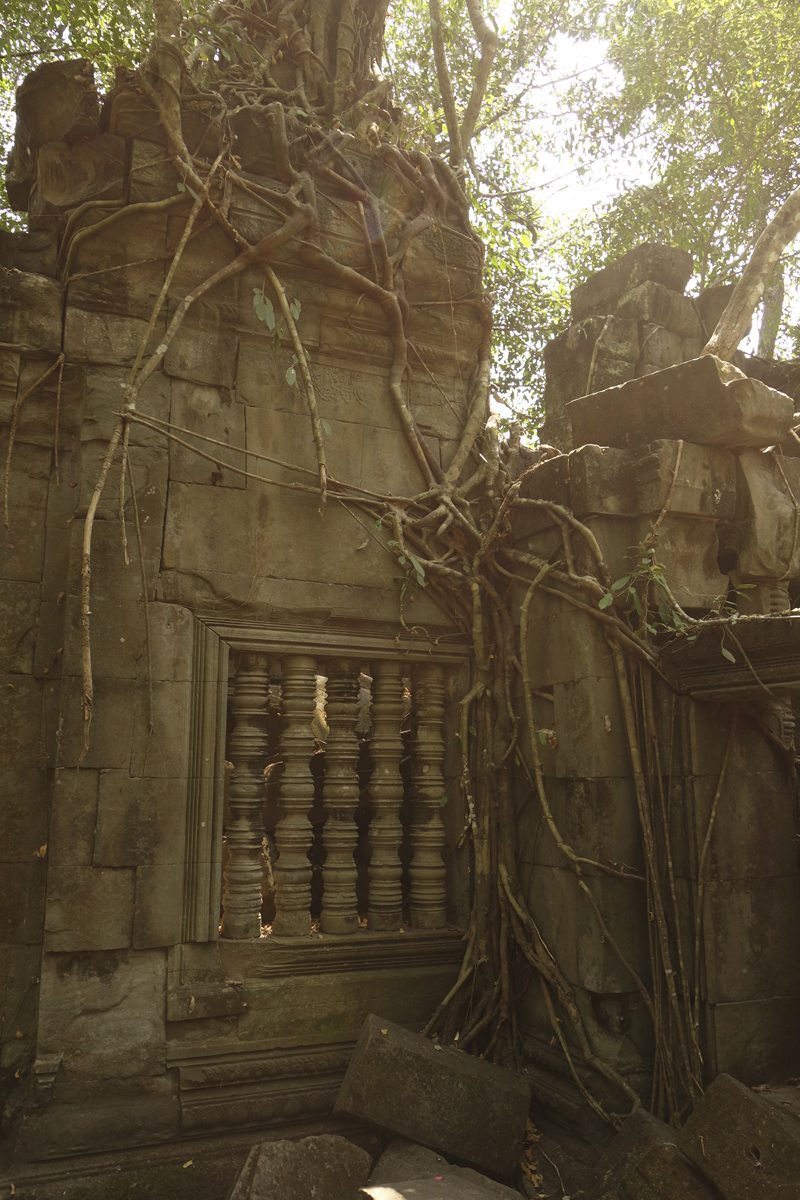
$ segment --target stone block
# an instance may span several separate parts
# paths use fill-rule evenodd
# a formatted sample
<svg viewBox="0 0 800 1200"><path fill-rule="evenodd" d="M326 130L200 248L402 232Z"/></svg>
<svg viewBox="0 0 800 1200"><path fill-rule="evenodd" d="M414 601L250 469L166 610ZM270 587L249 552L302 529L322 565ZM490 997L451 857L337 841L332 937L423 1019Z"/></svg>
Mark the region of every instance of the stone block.
<svg viewBox="0 0 800 1200"><path fill-rule="evenodd" d="M195 619L190 610L181 606L157 602L150 605L150 622L152 678L156 680L191 681L193 677L193 632Z"/></svg>
<svg viewBox="0 0 800 1200"><path fill-rule="evenodd" d="M659 530L655 555L665 569L667 582L679 604L685 608L707 608L727 593L729 578L720 572L718 565L719 547L716 522L712 519L700 519L669 511L665 516ZM632 546L638 546L653 527L650 517L641 517L632 522L630 528ZM636 556L634 551L629 558L632 563Z"/></svg>
<svg viewBox="0 0 800 1200"><path fill-rule="evenodd" d="M632 466L636 491L636 508L639 513L660 513L668 499L677 463L679 468L676 485L669 504L669 513L709 517L719 521L730 521L734 516L737 500L736 458L726 450L684 442L678 462L678 442L661 440L651 444Z"/></svg>
<svg viewBox="0 0 800 1200"><path fill-rule="evenodd" d="M109 364L123 365L133 363L145 338L148 322L145 317L126 316L108 312L92 312L70 305L66 309L64 329L64 352L73 362L90 363L94 366ZM165 331L165 319L163 314L156 322L145 343L145 357L154 351Z"/></svg>
<svg viewBox="0 0 800 1200"><path fill-rule="evenodd" d="M230 128L235 140L234 151L245 172L250 172L266 177L265 184L269 179L269 186L276 187L275 178L275 164L271 133L262 119L248 108L240 108L230 117Z"/></svg>
<svg viewBox="0 0 800 1200"><path fill-rule="evenodd" d="M246 293L245 274L240 273L216 284L212 291L192 305L182 327L201 332L205 329L215 337L220 329L226 340L220 340L219 351L231 360L231 369L235 366L235 332L239 316L239 297L250 306L251 320L256 321L252 306L252 290ZM186 294L208 279L211 274L230 263L238 252L230 237L216 224L189 241L172 278L169 292L170 318ZM221 384L226 381L217 377L205 377L213 367L213 356L206 352L202 358L204 377L183 374L190 364L190 360L179 355L175 364L184 363L184 368L174 372L165 366L167 373L204 383ZM166 252L172 256L185 230L186 216L171 215L166 230ZM259 322L259 332L271 350L272 337L264 324ZM264 282L263 271L257 276L259 288ZM218 372L223 370L221 363Z"/></svg>
<svg viewBox="0 0 800 1200"><path fill-rule="evenodd" d="M737 458L737 502L735 519L719 532L722 549L736 555L736 568L741 579L760 578L794 579L800 574L800 538L796 537L797 501L800 497L800 459L762 454L747 450Z"/></svg>
<svg viewBox="0 0 800 1200"><path fill-rule="evenodd" d="M227 444L245 449L245 414L242 406L235 403L231 391L176 379L172 382L171 421L175 425ZM170 442L170 479L182 482L208 484L218 487L245 488L246 477L227 470L223 464L230 463L241 470L248 469L264 474L267 463L246 467L246 456L232 449L227 450L180 433L181 440L196 447L207 455L219 454L219 461L209 461L174 441ZM278 438L272 444L283 445Z"/></svg>
<svg viewBox="0 0 800 1200"><path fill-rule="evenodd" d="M3 832L0 841L0 862L6 863L17 862L28 864L34 862L42 846L48 842L46 776L43 770L32 767L0 767L0 828Z"/></svg>
<svg viewBox="0 0 800 1200"><path fill-rule="evenodd" d="M710 1179L728 1200L796 1200L800 1183L800 1120L783 1111L729 1075L721 1074L713 1082L697 1105L677 1138L679 1146Z"/></svg>
<svg viewBox="0 0 800 1200"><path fill-rule="evenodd" d="M37 761L42 749L42 685L29 675L7 674L0 677L0 728L4 732L0 742L0 767L23 768L38 765Z"/></svg>
<svg viewBox="0 0 800 1200"><path fill-rule="evenodd" d="M358 1197L370 1200L485 1200L487 1193L486 1189L472 1182L461 1179L455 1180L446 1176L440 1179L425 1178L408 1180L386 1185L370 1184L359 1191ZM505 1190L509 1197L520 1194L507 1188Z"/></svg>
<svg viewBox="0 0 800 1200"><path fill-rule="evenodd" d="M180 861L160 864L149 864L137 867L136 874L132 944L134 948L168 947L180 943L183 912L183 885L185 868L182 857ZM173 853L183 847L181 838L173 847Z"/></svg>
<svg viewBox="0 0 800 1200"><path fill-rule="evenodd" d="M56 356L61 352L61 343L63 287L60 282L40 275L28 274L2 267L0 271L0 342L20 351Z"/></svg>
<svg viewBox="0 0 800 1200"><path fill-rule="evenodd" d="M563 839L580 855L607 865L613 865L640 874L644 873L644 866L639 819L633 781L630 776L617 778L548 778L546 785L547 796L555 823ZM536 834L521 852L521 859L541 865L562 868L567 867L567 862L543 819L538 825ZM593 868L585 866L584 871L588 878L600 874Z"/></svg>
<svg viewBox="0 0 800 1200"><path fill-rule="evenodd" d="M16 93L16 107L18 124L25 132L27 143L34 150L48 143L61 140L74 141L96 135L99 127L99 112L98 95L95 87L93 64L84 57L54 62L45 63L26 75Z"/></svg>
<svg viewBox="0 0 800 1200"><path fill-rule="evenodd" d="M530 677L533 689L550 687L554 684L567 684L581 678L614 678L613 662L608 646L596 621L588 614L572 608L555 616L530 620L528 635Z"/></svg>
<svg viewBox="0 0 800 1200"><path fill-rule="evenodd" d="M134 888L134 872L130 870L96 869L82 865L51 865L48 875L48 886L45 916L45 947L51 951L114 950L131 946Z"/></svg>
<svg viewBox="0 0 800 1200"><path fill-rule="evenodd" d="M74 1080L128 1079L162 1074L165 1063L166 953L161 950L113 950L95 951L83 950L71 953L45 954L42 967L40 1022L40 1053L64 1053L63 1071Z"/></svg>
<svg viewBox="0 0 800 1200"><path fill-rule="evenodd" d="M3 229L0 233L0 265L23 272L56 277L57 236L54 231L27 232L22 230L8 231Z"/></svg>
<svg viewBox="0 0 800 1200"><path fill-rule="evenodd" d="M85 382L84 418L80 428L81 441L93 441L110 438L119 411L129 372L118 367L107 366L88 369ZM162 372L155 371L144 384L136 402L137 411L143 416L166 421L170 420L171 382ZM133 422L130 428L130 445L168 449L170 444L166 436Z"/></svg>
<svg viewBox="0 0 800 1200"><path fill-rule="evenodd" d="M39 447L41 463L49 462L52 457L55 437L55 411L59 390L59 373L55 370L42 384L37 383L53 362L53 357L42 358L31 355L21 359L18 387L2 396L2 418L10 422L15 399L19 395L29 393L19 410L12 465L11 482L12 486L18 473L17 466L19 449L26 444ZM67 465L68 455L78 440L83 407L83 368L65 365L61 377L58 430L60 474ZM46 473L49 478L49 467Z"/></svg>
<svg viewBox="0 0 800 1200"><path fill-rule="evenodd" d="M99 134L93 138L68 144L61 141L50 142L41 147L38 157L37 187L33 203L36 213L59 212L80 205L87 201L102 199L116 200L123 197L125 166L125 143L123 139L107 134Z"/></svg>
<svg viewBox="0 0 800 1200"><path fill-rule="evenodd" d="M204 305L198 301L184 321L170 344L163 362L163 370L167 375L200 384L230 389L233 385L236 365L236 339L234 331L235 314L218 305Z"/></svg>
<svg viewBox="0 0 800 1200"><path fill-rule="evenodd" d="M60 705L60 754L59 765L66 767L107 768L126 768L130 765L134 718L132 700L134 684L127 680L100 677L94 683L94 700L88 750L84 755L85 726L81 709L82 683L80 677L66 676L62 682Z"/></svg>
<svg viewBox="0 0 800 1200"><path fill-rule="evenodd" d="M725 881L789 877L797 870L792 799L785 780L778 772L750 772L745 761L742 770L732 771L725 780L724 799L718 809L705 867L706 881ZM699 859L719 776L695 774L693 786L695 813L694 820L695 862Z"/></svg>
<svg viewBox="0 0 800 1200"><path fill-rule="evenodd" d="M800 1047L796 1034L800 1021L800 997L785 997L766 1000L716 1004L709 1011L713 1029L714 1059L717 1069L733 1075L744 1083L754 1085L769 1079L783 1079L800 1075Z"/></svg>
<svg viewBox="0 0 800 1200"><path fill-rule="evenodd" d="M437 1182L446 1182L451 1186L473 1187L508 1200L517 1197L519 1193L471 1168L452 1165L444 1158L428 1148L404 1139L395 1139L386 1148L375 1166L370 1177L367 1195L377 1185L391 1185L402 1188L403 1182L411 1180L430 1185Z"/></svg>
<svg viewBox="0 0 800 1200"><path fill-rule="evenodd" d="M530 1101L529 1085L518 1075L453 1050L438 1050L429 1040L371 1014L364 1024L335 1105L335 1111L357 1117L501 1176L510 1175L519 1160ZM392 1079L392 1088L386 1088L386 1079Z"/></svg>
<svg viewBox="0 0 800 1200"><path fill-rule="evenodd" d="M582 518L590 514L630 515L636 511L636 500L631 468L630 456L624 451L605 446L585 445L569 454L569 505L576 516Z"/></svg>
<svg viewBox="0 0 800 1200"><path fill-rule="evenodd" d="M380 492L403 496L413 496L425 487L421 471L404 435L399 431L376 427L360 422L331 424L332 436L326 443L326 455L329 445L332 452L335 442L346 443L337 447L337 468L330 468L335 477L346 483L357 482L360 486ZM345 448L348 443L356 451L360 445L361 451L359 463L345 461L349 456ZM438 441L428 433L422 433L435 455ZM342 471L341 475L336 475L336 470Z"/></svg>
<svg viewBox="0 0 800 1200"><path fill-rule="evenodd" d="M787 396L745 376L734 367L708 354L700 358L596 394L572 401L567 407L576 444L606 444L625 449L665 438L733 449L759 448L777 443L786 438L792 419L793 403Z"/></svg>
<svg viewBox="0 0 800 1200"><path fill-rule="evenodd" d="M178 191L178 176L165 147L134 136L131 141L130 192L130 203L150 202L160 200L175 195ZM148 108L148 113L155 117L153 110Z"/></svg>
<svg viewBox="0 0 800 1200"><path fill-rule="evenodd" d="M343 1137L329 1134L309 1137L297 1142L285 1140L269 1141L253 1147L227 1200L310 1200L353 1200L358 1188L366 1182L371 1163L370 1155Z"/></svg>
<svg viewBox="0 0 800 1200"><path fill-rule="evenodd" d="M131 763L131 774L136 777L169 778L183 781L188 774L190 745L191 685L187 682L153 680L152 689L152 732L150 724L151 717L148 687L145 680L140 680L133 699L133 729Z"/></svg>
<svg viewBox="0 0 800 1200"><path fill-rule="evenodd" d="M700 293L697 300L697 305L703 326L705 341L709 340L730 300L734 289L735 284L723 284L705 288Z"/></svg>
<svg viewBox="0 0 800 1200"><path fill-rule="evenodd" d="M692 273L693 263L691 255L679 249L654 243L642 243L591 276L572 291L571 298L573 320L580 320L585 316L597 314L604 315L613 309L614 301L643 282L652 281L674 291L682 293Z"/></svg>
<svg viewBox="0 0 800 1200"><path fill-rule="evenodd" d="M153 518L155 509L160 516L166 501L169 472L169 451L167 447L131 447L130 454L131 471L137 491L140 525L149 523ZM79 484L76 517L84 517L91 501L108 447L106 440L84 441L81 447L81 476ZM113 522L116 527L120 562L125 565L119 532L119 458L107 476L107 482L96 508L96 522ZM125 513L127 529L128 555L133 565L126 569L132 574L138 572L136 533L130 487L130 479L126 479L126 498ZM92 567L92 582L94 583L95 563L93 558Z"/></svg>
<svg viewBox="0 0 800 1200"><path fill-rule="evenodd" d="M183 862L183 850L185 807L185 783L182 779L142 778L131 777L125 770L100 771L92 864L96 867L132 867L151 864L168 865Z"/></svg>
<svg viewBox="0 0 800 1200"><path fill-rule="evenodd" d="M619 317L638 321L646 325L663 327L680 339L687 338L693 339L701 336L701 324L693 300L660 284L648 281L634 288L619 299L613 307L613 312Z"/></svg>
<svg viewBox="0 0 800 1200"><path fill-rule="evenodd" d="M31 581L12 581L0 580L0 603L3 613L3 621L0 625L0 671L30 674L33 670L33 663L40 609L40 587Z"/></svg>
<svg viewBox="0 0 800 1200"><path fill-rule="evenodd" d="M641 348L635 374L637 378L667 368L683 361L682 342L680 336L659 325L648 324L643 327L641 338Z"/></svg>
<svg viewBox="0 0 800 1200"><path fill-rule="evenodd" d="M719 1195L694 1166L680 1151L673 1142L666 1141L652 1144L641 1152L629 1171L616 1187L606 1190L600 1200L718 1200Z"/></svg>
<svg viewBox="0 0 800 1200"><path fill-rule="evenodd" d="M768 999L774 997L800 996L800 958L786 953L787 946L800 944L800 877L796 873L787 877L708 882L704 894L703 930L705 953L707 998L712 1003Z"/></svg>
<svg viewBox="0 0 800 1200"><path fill-rule="evenodd" d="M554 724L558 741L556 752L556 772L558 776L578 778L616 778L626 776L630 770L630 761L616 678L606 677L580 678L554 685Z"/></svg>
<svg viewBox="0 0 800 1200"><path fill-rule="evenodd" d="M41 943L45 896L45 860L32 855L29 861L20 863L4 863L0 872L0 944L36 945Z"/></svg>
<svg viewBox="0 0 800 1200"><path fill-rule="evenodd" d="M61 866L74 865L90 866L92 862L97 816L98 791L100 771L83 768L79 771L62 769L56 770L53 787L48 855L50 863Z"/></svg>

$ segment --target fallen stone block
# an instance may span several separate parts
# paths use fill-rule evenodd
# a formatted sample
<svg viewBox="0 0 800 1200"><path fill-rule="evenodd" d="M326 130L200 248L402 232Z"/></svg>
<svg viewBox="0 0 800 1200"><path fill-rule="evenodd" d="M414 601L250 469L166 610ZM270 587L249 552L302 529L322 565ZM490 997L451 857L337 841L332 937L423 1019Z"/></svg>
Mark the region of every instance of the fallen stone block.
<svg viewBox="0 0 800 1200"><path fill-rule="evenodd" d="M677 440L732 449L762 448L786 440L793 417L793 403L789 397L747 377L730 364L709 355L567 403L566 413L571 422L574 446L593 443L626 449L663 439Z"/></svg>
<svg viewBox="0 0 800 1200"><path fill-rule="evenodd" d="M336 1102L335 1111L366 1120L396 1134L500 1176L510 1176L520 1157L530 1101L529 1084L518 1075L458 1051L440 1048L427 1039L371 1014L365 1021Z"/></svg>
<svg viewBox="0 0 800 1200"><path fill-rule="evenodd" d="M519 1195L516 1191L470 1168L450 1164L447 1160L428 1148L404 1139L395 1139L382 1154L370 1177L369 1186L390 1185L396 1186L410 1180L418 1181L425 1180L433 1182L447 1180L478 1188L487 1193L510 1200Z"/></svg>
<svg viewBox="0 0 800 1200"><path fill-rule="evenodd" d="M727 1200L797 1200L800 1195L800 1119L765 1099L729 1075L720 1074L707 1090L678 1137L678 1145L714 1183Z"/></svg>
<svg viewBox="0 0 800 1200"><path fill-rule="evenodd" d="M717 1195L676 1146L676 1131L651 1114L640 1109L631 1115L598 1164L598 1187L602 1200L712 1200Z"/></svg>
<svg viewBox="0 0 800 1200"><path fill-rule="evenodd" d="M654 282L674 291L682 293L692 273L693 261L690 254L675 248L654 243L643 243L611 263L573 290L571 297L572 314L575 321L597 313L605 314L611 311L617 299L644 282Z"/></svg>
<svg viewBox="0 0 800 1200"><path fill-rule="evenodd" d="M310 1136L297 1142L287 1140L269 1141L253 1147L228 1196L228 1200L354 1200L359 1188L366 1183L371 1163L370 1155L343 1137L334 1135Z"/></svg>
<svg viewBox="0 0 800 1200"><path fill-rule="evenodd" d="M473 1184L447 1177L438 1180L426 1178L415 1180L409 1180L386 1185L370 1185L360 1190L357 1196L371 1200L486 1200L487 1193L484 1189ZM511 1197L520 1195L507 1189Z"/></svg>

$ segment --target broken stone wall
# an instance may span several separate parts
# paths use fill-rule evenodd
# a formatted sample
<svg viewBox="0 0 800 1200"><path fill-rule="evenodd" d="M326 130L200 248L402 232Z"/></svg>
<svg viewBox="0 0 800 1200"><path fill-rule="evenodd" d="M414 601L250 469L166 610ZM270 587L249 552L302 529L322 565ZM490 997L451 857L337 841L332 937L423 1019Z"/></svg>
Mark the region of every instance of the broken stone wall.
<svg viewBox="0 0 800 1200"><path fill-rule="evenodd" d="M597 537L617 600L607 613L628 613L637 625L629 578L648 566L651 545L672 597L686 613L685 633L677 634L660 584L649 584L650 619L666 648L652 699L660 759L639 725L650 785L665 807L654 810L664 888L669 892L666 853L670 850L685 965L683 988L692 996L698 971L702 1051L708 1078L726 1070L751 1083L786 1074L796 1061L800 981L794 947L800 934L800 881L795 835L797 815L794 774L798 618L790 610L798 582L797 523L800 465L789 429L794 421L792 400L713 357L685 360L698 353L700 317L695 303L681 294L692 268L686 256L666 248L645 245L612 264L572 293L576 324L548 346L545 438L564 452L545 451L525 480L522 495L566 506ZM529 666L549 800L560 835L579 855L617 871L616 876L588 864L583 869L615 942L637 975L650 986L652 927L641 882L620 878L619 871L643 876L645 865L630 751L612 654L596 617L547 592L534 600L529 631ZM520 781L520 840L531 911L574 992L594 1045L649 1101L653 1027L630 973L601 931L569 862L558 848L527 782ZM532 1085L538 1100L568 1122L586 1119L534 979L524 1002ZM561 536L547 513L531 507L515 517L516 546L543 559L560 556ZM700 865L734 710L739 714L698 889ZM582 536L571 536L577 573L597 570ZM699 634L690 621L717 612L727 619ZM699 965L693 961L699 905L701 914ZM767 622L757 614L786 614ZM591 376L593 395L582 395Z"/></svg>
<svg viewBox="0 0 800 1200"><path fill-rule="evenodd" d="M193 200L177 183L155 112L122 85L99 107L89 64L80 61L39 68L21 89L18 141L8 178L11 199L29 215L28 232L3 236L0 276L0 361L5 449L16 423L9 475L9 528L3 549L4 758L2 872L3 1064L7 1122L20 1157L44 1158L321 1116L329 1111L361 1021L370 1008L419 1026L451 984L462 952L459 933L442 929L388 934L332 952L309 939L265 956L269 939L224 944L218 940L228 684L244 654L350 655L357 664L390 657L439 663L450 704L464 658L440 609L414 581L404 590L402 626L397 563L358 514L331 499L321 514L314 447L303 392L287 378L293 355L285 330L277 342L254 311L253 294L266 283L257 265L198 300L137 401L150 425L133 423L124 507L129 565L121 547L118 458L98 506L91 549L91 639L94 698L87 750L81 708L81 563L84 522L132 367ZM425 486L386 387L392 350L383 314L373 301L327 282L286 249L272 262L291 299L300 303L298 330L311 362L330 476L364 489L412 496ZM466 393L483 330L473 308L438 304L477 286L481 265L479 247L462 229L440 224L411 242L403 260L409 335L416 355L408 371L411 406L437 460L448 465L465 419ZM227 213L234 228L254 240L279 224L257 189L281 187L266 130L245 113L232 118L243 181ZM152 353L185 295L236 255L236 245L215 224L199 220L169 287L168 300L145 344ZM333 187L317 196L323 233L358 269L369 270L357 202ZM357 169L373 182L386 206L408 209L408 190L376 155L351 146ZM183 114L190 149L213 160L221 133L198 105ZM450 805L441 812L451 843L463 826L454 749L443 765ZM449 858L451 922L463 924L465 861ZM272 486L231 470L231 465L274 480Z"/></svg>

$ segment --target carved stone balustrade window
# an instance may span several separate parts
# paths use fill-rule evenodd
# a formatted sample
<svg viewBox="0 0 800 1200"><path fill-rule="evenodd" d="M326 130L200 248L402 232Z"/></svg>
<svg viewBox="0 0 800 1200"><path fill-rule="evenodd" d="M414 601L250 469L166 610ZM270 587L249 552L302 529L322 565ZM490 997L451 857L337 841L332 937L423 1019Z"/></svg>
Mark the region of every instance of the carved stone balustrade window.
<svg viewBox="0 0 800 1200"><path fill-rule="evenodd" d="M446 928L445 831L441 815L445 797L443 734L445 665L411 664L397 657L366 660L351 655L319 657L300 653L274 654L249 650L236 655L231 672L226 763L228 783L224 822L220 936L227 939L296 936L316 931L334 935L355 934L361 929L386 932L405 928L433 930Z"/></svg>

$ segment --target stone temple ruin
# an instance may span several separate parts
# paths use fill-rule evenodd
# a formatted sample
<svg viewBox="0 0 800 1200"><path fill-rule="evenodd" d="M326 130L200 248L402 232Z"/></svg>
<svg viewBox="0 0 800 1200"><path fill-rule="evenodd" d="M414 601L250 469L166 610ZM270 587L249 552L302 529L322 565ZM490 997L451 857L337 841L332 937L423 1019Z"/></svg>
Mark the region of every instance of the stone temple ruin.
<svg viewBox="0 0 800 1200"><path fill-rule="evenodd" d="M86 743L81 596L85 519L157 294L169 285L147 352L164 339L181 300L237 251L217 224L196 224L173 276L166 277L193 201L177 183L154 108L123 77L100 110L87 62L40 67L21 87L8 193L29 229L0 239L0 366L8 519L2 562L2 1095L7 1177L20 1197L110 1196L115 1172L160 1196L223 1198L256 1141L343 1133L377 1156L368 1118L333 1109L367 1015L419 1032L457 981L471 914L470 791L462 785L461 701L470 691L473 649L418 572L409 578L359 509L333 499L321 510L314 442L285 327L275 342L253 302L266 277L259 261L197 299L142 390L130 432L130 475L120 503L118 463L96 509L91 555L91 729ZM719 312L718 295L684 296L693 265L683 252L647 244L611 264L572 293L574 325L549 344L543 447L504 458L520 490L505 536L518 559L555 564L563 538L570 578L602 568L601 598L575 605L545 575L534 600L521 574L513 586L526 657L513 677L514 706L537 730L548 810L544 812L518 758L513 771L521 881L530 918L566 982L591 1045L646 1107L661 1112L681 1053L704 1087L722 1075L769 1089L758 1101L770 1113L800 1071L800 883L794 725L800 670L800 454L787 369L739 357L737 366L700 354ZM313 372L329 475L365 495L415 496L426 484L386 385L393 349L379 304L332 282L285 244L275 256ZM448 469L469 416L469 385L485 330L474 307L452 301L480 290L481 251L456 203L403 248L410 409L438 468ZM535 1120L601 1149L613 1134L596 1107L619 1107L619 1095L553 1020L549 992L520 958L515 1021ZM281 225L264 198L289 187L265 125L246 111L232 118L242 185L224 200L231 228L253 243ZM360 233L364 207L334 180L317 194L320 233L358 271L372 269ZM413 189L377 153L353 141L345 154L390 209L414 209ZM630 679L606 630L644 600L665 648L655 665L645 642L629 634ZM183 133L195 158L214 160L219 132L199 108L186 107ZM768 1195L735 1190L687 1137L682 1150L704 1175L696 1195ZM596 540L566 535L550 514L567 510ZM677 1011L689 1011L696 1044L680 1046ZM653 904L644 885L654 869L665 882ZM120 544L119 503L126 515L127 553ZM534 751L521 716L522 757ZM604 924L585 898L588 878Z"/></svg>

